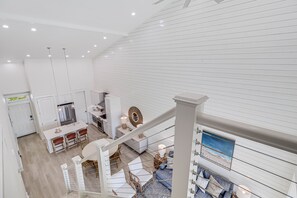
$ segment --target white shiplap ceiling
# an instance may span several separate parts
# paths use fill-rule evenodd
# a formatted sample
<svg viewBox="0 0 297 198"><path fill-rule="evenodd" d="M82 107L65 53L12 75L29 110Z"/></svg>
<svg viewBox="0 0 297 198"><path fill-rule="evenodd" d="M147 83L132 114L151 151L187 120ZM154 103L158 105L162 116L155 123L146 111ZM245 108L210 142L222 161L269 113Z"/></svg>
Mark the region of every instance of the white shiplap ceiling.
<svg viewBox="0 0 297 198"><path fill-rule="evenodd" d="M43 58L47 57L47 52L46 47L51 46L53 57L62 58L63 54L62 48L65 47L70 58L81 58L83 54L87 58L93 58L103 51L119 39L126 35L146 20L162 9L174 0L168 0L156 5L152 4L156 1L150 0L90 0L86 1L82 0L53 0L49 1L31 0L0 0L0 62L9 60L14 61L19 61L25 59L27 54L32 58ZM10 26L6 29L2 27L3 24ZM32 27L37 28L36 32L31 31ZM130 15L133 11L137 14L134 16Z"/></svg>

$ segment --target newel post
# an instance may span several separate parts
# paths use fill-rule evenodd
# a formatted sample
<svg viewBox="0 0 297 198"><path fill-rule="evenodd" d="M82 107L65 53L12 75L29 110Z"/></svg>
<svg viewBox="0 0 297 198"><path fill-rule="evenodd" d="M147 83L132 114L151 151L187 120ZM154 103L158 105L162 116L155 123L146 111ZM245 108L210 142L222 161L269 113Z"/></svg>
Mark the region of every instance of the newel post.
<svg viewBox="0 0 297 198"><path fill-rule="evenodd" d="M85 191L84 175L83 172L81 162L81 158L80 156L76 156L72 158L73 164L74 162L76 176L78 185L79 191Z"/></svg>
<svg viewBox="0 0 297 198"><path fill-rule="evenodd" d="M102 145L96 143L96 145L98 153L98 164L100 184L101 194L104 196L102 197L107 197L109 192L109 187L108 189L109 184L110 183L108 183L111 176L110 163L109 156L109 152L108 150L103 152L102 149Z"/></svg>
<svg viewBox="0 0 297 198"><path fill-rule="evenodd" d="M65 184L67 191L67 193L70 193L71 189L70 180L69 176L68 167L66 163L65 163L61 165L61 167L63 174Z"/></svg>
<svg viewBox="0 0 297 198"><path fill-rule="evenodd" d="M192 183L193 175L192 176L194 153L195 155L195 143L194 139L195 135L194 128L196 121L196 112L199 110L203 110L203 104L208 98L207 96L195 94L185 93L186 94L177 95L174 99L176 103L176 113L174 147L173 173L172 184L172 198L182 198L189 197L193 198L194 196L190 189L195 189L195 187Z"/></svg>

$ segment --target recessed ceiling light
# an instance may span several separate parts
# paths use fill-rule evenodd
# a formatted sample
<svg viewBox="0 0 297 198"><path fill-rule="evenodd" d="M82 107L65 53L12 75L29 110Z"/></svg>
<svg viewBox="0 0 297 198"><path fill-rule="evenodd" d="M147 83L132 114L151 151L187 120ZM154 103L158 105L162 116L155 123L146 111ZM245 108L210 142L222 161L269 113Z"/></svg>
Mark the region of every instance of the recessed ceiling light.
<svg viewBox="0 0 297 198"><path fill-rule="evenodd" d="M134 12L132 12L131 15L134 16L137 14Z"/></svg>
<svg viewBox="0 0 297 198"><path fill-rule="evenodd" d="M28 54L25 56L29 58L31 56Z"/></svg>
<svg viewBox="0 0 297 198"><path fill-rule="evenodd" d="M53 56L49 54L48 56L49 58Z"/></svg>
<svg viewBox="0 0 297 198"><path fill-rule="evenodd" d="M106 40L108 38L105 36L102 38Z"/></svg>
<svg viewBox="0 0 297 198"><path fill-rule="evenodd" d="M2 25L3 28L8 29L9 27L10 26L3 24L5 25Z"/></svg>
<svg viewBox="0 0 297 198"><path fill-rule="evenodd" d="M85 58L85 55L80 56L83 58Z"/></svg>
<svg viewBox="0 0 297 198"><path fill-rule="evenodd" d="M95 43L94 47L96 48L97 46Z"/></svg>
<svg viewBox="0 0 297 198"><path fill-rule="evenodd" d="M7 60L8 63L11 63L11 60Z"/></svg>
<svg viewBox="0 0 297 198"><path fill-rule="evenodd" d="M88 53L92 52L88 50L87 53Z"/></svg>
<svg viewBox="0 0 297 198"><path fill-rule="evenodd" d="M67 58L69 58L69 55L64 56Z"/></svg>
<svg viewBox="0 0 297 198"><path fill-rule="evenodd" d="M35 28L31 28L32 33L33 32L36 32L38 30Z"/></svg>

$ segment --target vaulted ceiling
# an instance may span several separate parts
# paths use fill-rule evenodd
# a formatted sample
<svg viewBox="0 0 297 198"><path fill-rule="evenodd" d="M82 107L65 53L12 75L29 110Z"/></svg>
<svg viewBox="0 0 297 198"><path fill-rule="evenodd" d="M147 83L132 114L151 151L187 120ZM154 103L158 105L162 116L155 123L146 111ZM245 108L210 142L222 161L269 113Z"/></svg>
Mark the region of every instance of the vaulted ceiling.
<svg viewBox="0 0 297 198"><path fill-rule="evenodd" d="M168 0L156 5L152 4L156 1L150 0L53 0L49 1L33 0L0 0L0 62L10 61L19 61L28 58L46 58L48 54L46 47L51 47L52 56L59 58L63 57L63 52L62 48L66 48L66 52L69 58L92 58L96 56L122 37L127 35L134 29L146 20L162 9L173 0Z"/></svg>

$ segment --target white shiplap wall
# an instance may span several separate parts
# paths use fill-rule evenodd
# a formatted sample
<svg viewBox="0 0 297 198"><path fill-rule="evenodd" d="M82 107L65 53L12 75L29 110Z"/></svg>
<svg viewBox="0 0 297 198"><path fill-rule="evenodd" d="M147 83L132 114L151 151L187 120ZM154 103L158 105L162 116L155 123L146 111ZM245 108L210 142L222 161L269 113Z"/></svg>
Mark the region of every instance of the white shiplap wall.
<svg viewBox="0 0 297 198"><path fill-rule="evenodd" d="M271 129L290 134L297 135L297 40L297 2L293 0L226 0L218 4L212 0L193 0L188 9L182 9L183 1L175 1L164 10L146 22L127 37L120 41L103 54L94 60L96 88L108 90L112 93L121 97L123 110L125 114L130 106L135 105L141 109L146 121L162 113L175 105L172 99L176 94L183 92L191 92L209 95L210 99L204 108L207 113ZM231 179L247 185L255 192L265 197L285 197L256 184L251 181L247 181L235 175L229 175L225 170L225 174ZM261 174L243 164L234 164L237 168L253 173L265 181L272 182L283 191L288 190L289 184L266 174ZM279 166L278 172L286 176L291 173L286 164L276 164L272 167ZM248 160L253 161L252 153L236 149L235 153L240 156L245 156ZM273 162L263 158L256 164L266 164L267 169ZM157 127L152 131L156 131L170 124L166 123L161 127ZM260 147L262 150L270 152L270 148ZM224 171L214 166L213 168L220 172ZM292 156L284 155L283 157L292 159ZM164 137L168 136L168 132L161 135ZM247 144L251 144L242 140L237 140Z"/></svg>

